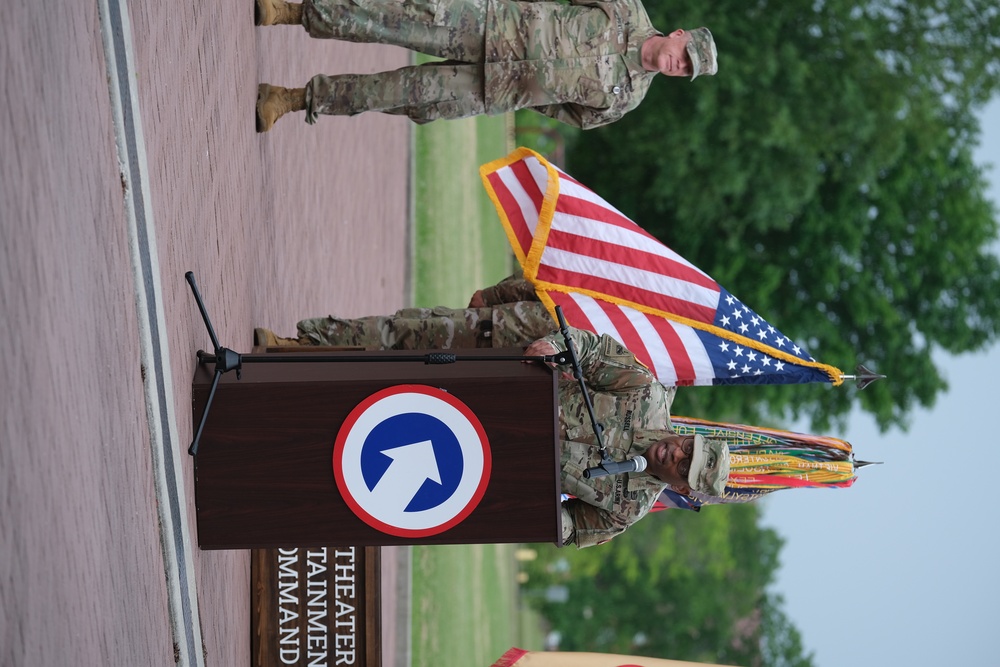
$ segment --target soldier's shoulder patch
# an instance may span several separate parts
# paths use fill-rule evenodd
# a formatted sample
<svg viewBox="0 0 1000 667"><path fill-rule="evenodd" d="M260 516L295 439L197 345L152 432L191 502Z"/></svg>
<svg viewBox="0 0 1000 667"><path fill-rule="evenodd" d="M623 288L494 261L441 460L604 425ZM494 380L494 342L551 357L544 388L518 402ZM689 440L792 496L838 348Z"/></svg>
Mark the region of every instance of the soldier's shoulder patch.
<svg viewBox="0 0 1000 667"><path fill-rule="evenodd" d="M604 333L601 340L603 356L624 363L631 363L635 361L634 355L621 343L609 335Z"/></svg>

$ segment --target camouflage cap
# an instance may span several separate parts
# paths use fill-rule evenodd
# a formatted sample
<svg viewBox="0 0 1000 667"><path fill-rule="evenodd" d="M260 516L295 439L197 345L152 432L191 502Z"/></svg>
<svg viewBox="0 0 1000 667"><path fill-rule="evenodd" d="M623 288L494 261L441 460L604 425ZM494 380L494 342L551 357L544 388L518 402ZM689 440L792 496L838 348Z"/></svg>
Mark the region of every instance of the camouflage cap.
<svg viewBox="0 0 1000 667"><path fill-rule="evenodd" d="M686 46L692 65L692 72L691 81L700 75L715 75L718 69L717 62L717 51L713 36L705 26L687 31L690 37Z"/></svg>
<svg viewBox="0 0 1000 667"><path fill-rule="evenodd" d="M729 448L724 441L707 439L700 435L695 435L691 466L688 476L688 483L692 490L698 492L715 496L721 496L728 480L730 467Z"/></svg>

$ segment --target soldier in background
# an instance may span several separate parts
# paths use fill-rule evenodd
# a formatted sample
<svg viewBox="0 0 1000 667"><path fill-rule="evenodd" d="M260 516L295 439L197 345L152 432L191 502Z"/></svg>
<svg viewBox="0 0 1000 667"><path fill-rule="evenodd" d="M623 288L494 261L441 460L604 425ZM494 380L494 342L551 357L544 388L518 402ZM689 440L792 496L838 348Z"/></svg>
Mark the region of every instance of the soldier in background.
<svg viewBox="0 0 1000 667"><path fill-rule="evenodd" d="M726 444L696 435L678 435L671 429L670 408L677 388L663 386L623 345L609 336L570 328L598 422L603 426L603 441L609 456L619 462L642 454L649 464L645 471L588 479L582 473L600 462L599 447L580 387L575 378L559 377L559 418L561 449L561 481L563 493L573 496L562 504L563 543L586 547L606 542L646 515L667 485L679 493L721 494L728 478L729 456ZM565 350L565 341L528 282L516 276L476 293L471 301L479 306L465 309L404 309L393 315L362 318L352 320L329 317L299 321L297 339L281 339L265 328L255 330L255 342L260 345L359 345L373 349L451 349L463 347L526 347L526 356L544 356Z"/></svg>
<svg viewBox="0 0 1000 667"><path fill-rule="evenodd" d="M640 103L656 73L693 78L717 73L716 47L709 29L676 30L666 35L654 29L640 0L572 0L572 4L505 0L306 0L300 5L280 0L255 0L256 25L302 25L312 37L397 45L446 60L374 74L316 75L304 88L288 89L263 83L258 87L257 132L267 132L278 118L289 112L305 110L307 123L314 123L318 114L353 115L367 110L406 115L418 123L530 108L574 126L585 129L613 122Z"/></svg>

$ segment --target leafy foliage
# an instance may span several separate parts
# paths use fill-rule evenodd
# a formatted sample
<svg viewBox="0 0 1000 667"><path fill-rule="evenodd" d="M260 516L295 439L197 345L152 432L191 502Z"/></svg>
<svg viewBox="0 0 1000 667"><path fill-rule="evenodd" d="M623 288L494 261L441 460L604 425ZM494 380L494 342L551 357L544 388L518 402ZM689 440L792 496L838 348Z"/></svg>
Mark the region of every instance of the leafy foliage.
<svg viewBox="0 0 1000 667"><path fill-rule="evenodd" d="M660 78L641 106L614 124L577 135L568 148L567 170L705 271L821 360L851 373L859 361L890 377L858 394L854 387L731 387L680 392L674 409L678 414L747 421L770 416L809 416L818 430L844 418L856 399L883 427L902 426L915 405L929 406L948 385L932 354L975 351L996 340L1000 329L1000 264L990 247L997 237L996 211L986 198L983 174L971 157L980 135L975 110L997 91L1000 74L1000 10L992 0L930 0L857 3L840 0L716 0L710 4L684 5L672 1L646 4L654 23L664 29L709 24L720 48L720 74L691 83Z"/></svg>
<svg viewBox="0 0 1000 667"><path fill-rule="evenodd" d="M610 543L589 549L547 549L531 567L528 592L542 613L562 636L561 650L647 655L712 663L801 667L811 664L811 656L805 655L798 632L780 610L780 600L766 590L777 569L781 538L771 529L758 527L758 509L755 505L711 506L697 513L676 510L638 523ZM540 593L550 586L563 586L569 591L566 602L549 602Z"/></svg>

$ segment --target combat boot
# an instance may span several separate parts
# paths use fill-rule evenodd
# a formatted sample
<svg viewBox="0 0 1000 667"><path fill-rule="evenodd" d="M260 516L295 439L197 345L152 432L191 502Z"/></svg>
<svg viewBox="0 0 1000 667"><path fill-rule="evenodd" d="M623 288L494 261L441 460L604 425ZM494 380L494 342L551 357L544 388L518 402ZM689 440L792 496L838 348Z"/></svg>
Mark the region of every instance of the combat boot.
<svg viewBox="0 0 1000 667"><path fill-rule="evenodd" d="M302 25L302 4L288 3L283 0L254 0L254 13L255 25L259 26L280 25Z"/></svg>
<svg viewBox="0 0 1000 667"><path fill-rule="evenodd" d="M256 106L256 128L258 133L269 131L279 118L289 112L305 110L306 106L305 88L290 89L261 83L258 87L258 94Z"/></svg>
<svg viewBox="0 0 1000 667"><path fill-rule="evenodd" d="M254 328L254 346L275 347L301 346L310 344L301 342L300 339L279 337L270 330L263 328Z"/></svg>

